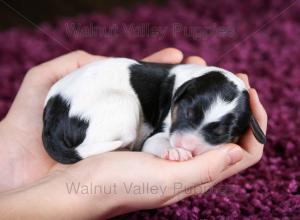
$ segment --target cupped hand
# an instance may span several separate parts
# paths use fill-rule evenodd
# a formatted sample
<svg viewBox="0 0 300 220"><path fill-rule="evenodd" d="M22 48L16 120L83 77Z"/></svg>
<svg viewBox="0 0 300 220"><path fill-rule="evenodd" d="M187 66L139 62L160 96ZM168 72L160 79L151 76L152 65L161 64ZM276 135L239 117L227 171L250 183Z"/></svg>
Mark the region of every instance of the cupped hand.
<svg viewBox="0 0 300 220"><path fill-rule="evenodd" d="M47 94L52 85L57 81L74 70L88 63L101 59L107 58L103 56L97 56L89 54L83 51L75 51L34 67L28 71L13 103L6 117L0 123L0 164L2 171L0 174L0 192L8 189L17 187L34 181L43 177L49 173L49 171L56 167L57 163L48 156L44 149L41 136L43 124L42 119L44 103ZM183 57L182 53L177 49L167 48L151 55L144 59L146 61L169 63L180 63Z"/></svg>
<svg viewBox="0 0 300 220"><path fill-rule="evenodd" d="M109 217L134 210L161 207L173 203L193 194L204 192L219 182L258 162L262 155L263 145L257 142L250 129L241 139L239 145L233 144L228 144L214 150L205 153L185 162L175 162L163 160L152 155L141 152L111 152L91 157L72 165L64 165L58 164L49 157L44 150L41 137L42 129L42 117L45 98L51 86L58 80L78 67L98 59L104 59L105 57L91 55L84 52L78 51L63 56L33 68L28 72L9 112L0 125L0 165L4 171L0 175L0 191L28 185L24 190L32 190L38 193L42 189L48 194L47 201L51 201L71 203L75 206L70 211L70 216L75 213L82 217ZM267 122L267 115L254 89L250 88L246 75L240 74L238 75L248 86L252 111L264 132L266 132ZM73 184L88 185L112 186L116 183L115 192L108 194L103 193L87 195L82 195L82 191L71 196L67 191L66 184ZM143 59L150 62L179 63L183 61L183 56L181 52L175 49L165 49ZM136 187L146 185L159 189L154 192L140 193L133 191ZM200 57L191 56L184 60L185 63L196 63L206 65ZM62 212L69 211L62 208Z"/></svg>

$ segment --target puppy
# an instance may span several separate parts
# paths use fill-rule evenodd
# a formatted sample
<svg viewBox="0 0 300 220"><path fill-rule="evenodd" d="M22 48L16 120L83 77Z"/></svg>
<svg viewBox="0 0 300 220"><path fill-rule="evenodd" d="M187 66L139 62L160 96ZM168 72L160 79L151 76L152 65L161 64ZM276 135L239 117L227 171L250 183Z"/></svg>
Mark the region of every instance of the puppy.
<svg viewBox="0 0 300 220"><path fill-rule="evenodd" d="M243 82L233 74L223 69L192 64L180 64L176 65L168 64L148 63L125 58L110 58L89 64L71 73L52 86L46 99L43 118L44 125L42 137L45 149L53 159L61 163L70 164L93 155L115 150L141 150L169 160L186 160L224 143L233 142L248 129L250 124L255 136L259 142L265 143L265 136L251 112L249 104L249 96Z"/></svg>

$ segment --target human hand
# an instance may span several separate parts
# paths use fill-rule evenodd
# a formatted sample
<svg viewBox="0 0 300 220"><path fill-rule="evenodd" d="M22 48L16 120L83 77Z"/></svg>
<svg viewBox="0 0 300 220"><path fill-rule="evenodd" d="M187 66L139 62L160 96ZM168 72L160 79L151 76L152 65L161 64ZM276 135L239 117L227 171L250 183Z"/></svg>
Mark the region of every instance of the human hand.
<svg viewBox="0 0 300 220"><path fill-rule="evenodd" d="M244 150L239 146L230 144L219 149L213 150L197 157L189 161L178 163L170 161L165 161L150 155L140 152L112 152L92 157L79 162L73 165L58 165L47 156L43 149L41 139L38 146L31 148L33 154L35 150L42 152L33 155L38 159L41 155L47 163L43 163L43 159L39 161L44 167L43 172L38 168L32 169L40 175L34 175L27 183L32 182L45 176L41 181L37 181L34 185L26 188L13 197L8 198L15 198L21 195L22 201L31 201L39 204L44 202L39 197L37 202L32 198L32 194L41 193L46 194L47 202L51 201L64 209L60 210L55 210L59 213L63 213L67 216L73 216L85 218L97 217L106 217L140 209L159 207L173 203L193 194L204 192L220 181L254 164L260 159L262 151L262 146L257 143L251 132L249 132L242 138L246 143ZM102 193L96 195L82 196L81 193L72 195L67 193L66 184L71 182L80 183L85 186L90 183L108 186L116 182L119 186L114 194L106 195ZM167 186L164 194L136 194L128 192L122 184L134 184L140 186L144 182L154 186ZM262 116L263 109L261 105L250 90L251 107L256 107L256 112L252 109L255 116L259 122L262 128L266 127L266 117ZM45 86L41 86L40 94L45 91L44 96L39 103L40 109L42 115L43 101L48 91ZM203 59L196 57L190 57L184 62L203 63ZM182 61L182 54L176 51L177 55L176 57L173 50L173 55L177 60L173 59L174 63ZM18 114L13 117L9 113L3 124L7 125L9 117L15 118ZM159 60L153 56L146 61L158 62ZM11 200L7 199L4 204L10 205L10 201L15 204L15 199ZM65 209L66 204L72 204L72 210ZM36 125L37 133L42 131ZM42 126L41 118L37 125ZM49 84L49 89L55 80ZM22 146L26 147L24 140ZM45 216L47 212L43 212L42 215ZM166 62L172 62L169 58ZM36 95L36 91L30 93ZM18 112L19 107L14 111ZM52 216L50 212L47 216ZM37 79L37 88L39 84ZM26 167L23 168L26 173ZM254 150L259 146L258 150ZM261 115L261 118L256 116Z"/></svg>
<svg viewBox="0 0 300 220"><path fill-rule="evenodd" d="M21 186L32 182L45 176L53 169L57 168L58 164L50 158L44 149L41 136L43 124L42 119L45 98L49 90L54 83L72 71L90 62L100 59L104 59L106 57L92 55L82 51L77 51L62 56L37 66L30 69L26 75L15 99L6 117L0 123L0 164L2 171L0 174L0 192L9 189ZM170 48L162 50L147 57L145 61L169 63L177 63L181 62L183 56L181 52L175 49Z"/></svg>

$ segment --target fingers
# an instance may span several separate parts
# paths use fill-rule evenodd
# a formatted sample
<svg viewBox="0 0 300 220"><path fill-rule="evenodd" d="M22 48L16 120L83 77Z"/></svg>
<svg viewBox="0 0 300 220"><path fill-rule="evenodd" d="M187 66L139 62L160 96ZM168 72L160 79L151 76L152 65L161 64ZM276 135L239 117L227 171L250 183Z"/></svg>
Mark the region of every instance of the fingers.
<svg viewBox="0 0 300 220"><path fill-rule="evenodd" d="M29 72L27 78L35 80L39 83L46 83L50 86L57 81L69 73L82 66L89 63L97 60L106 58L107 57L93 55L83 51L79 50L63 55L52 60L44 63L33 68ZM173 48L166 48L149 56L144 59L144 61L152 62L167 63L172 63L176 64L181 62L183 58L183 54L180 50ZM200 58L192 58L198 62L203 63Z"/></svg>
<svg viewBox="0 0 300 220"><path fill-rule="evenodd" d="M255 89L251 89L249 83L248 76L245 74L240 73L236 75L245 83L247 89L248 89L250 101L251 110L254 117L258 122L264 133L266 133L267 125L267 115L260 101L257 93ZM248 152L259 159L261 154L262 154L262 144L259 143L254 136L252 131L249 128L245 135L241 138L240 143L245 149Z"/></svg>
<svg viewBox="0 0 300 220"><path fill-rule="evenodd" d="M51 85L63 77L67 74L84 65L97 60L106 58L103 56L99 56L93 55L83 51L79 50L63 55L52 60L44 63L35 67L30 70L28 75L31 79L33 78L40 83L47 83ZM144 61L152 62L167 63L172 63L174 64L182 62L183 58L183 54L180 50L173 48L166 48L149 56L144 59ZM205 62L201 57L191 56L186 59L186 63L195 63L205 65Z"/></svg>
<svg viewBox="0 0 300 220"><path fill-rule="evenodd" d="M207 65L205 60L198 56L191 56L187 57L184 61L184 63L191 64L197 64L205 66Z"/></svg>
<svg viewBox="0 0 300 220"><path fill-rule="evenodd" d="M249 88L250 90L250 88L249 80L247 74L239 73L235 75L237 75L237 77L238 77L243 81L248 91Z"/></svg>
<svg viewBox="0 0 300 220"><path fill-rule="evenodd" d="M183 54L180 50L173 48L166 48L151 55L143 59L143 61L151 62L164 63L169 63L174 64L179 63L181 62L183 58Z"/></svg>
<svg viewBox="0 0 300 220"><path fill-rule="evenodd" d="M267 127L267 116L266 112L264 108L259 100L257 93L255 89L251 89L249 90L250 102L251 110L254 117L257 121L264 133L266 133ZM263 145L257 141L250 128L249 128L245 135L241 138L240 143L246 151L250 153L255 158L253 159L258 160L261 158L263 150Z"/></svg>
<svg viewBox="0 0 300 220"><path fill-rule="evenodd" d="M263 152L263 145L258 142L255 137L250 127L245 134L241 138L239 142L243 149L243 160L236 164L230 167L221 173L218 178L214 181L214 185L215 184L249 167L256 163L261 159ZM251 110L254 117L255 117L264 133L266 133L267 125L267 116L266 112L264 108L259 100L259 98L255 89L249 89L248 91L249 93ZM245 83L249 87L248 79L245 74L239 74L239 76ZM233 145L232 143L227 145Z"/></svg>
<svg viewBox="0 0 300 220"><path fill-rule="evenodd" d="M106 57L93 55L83 51L75 51L61 56L37 66L30 70L30 73L40 80L41 80L40 83L43 83L43 81L48 82L46 83L52 84L67 74L80 67L88 63L101 59L105 58Z"/></svg>
<svg viewBox="0 0 300 220"><path fill-rule="evenodd" d="M250 89L249 94L250 92L250 104L252 112L254 116L258 122L263 131L266 133L267 127L267 114L263 106L260 101L256 90L254 89Z"/></svg>
<svg viewBox="0 0 300 220"><path fill-rule="evenodd" d="M63 76L80 67L93 61L106 58L103 56L98 56L90 54L84 51L80 51L76 51L63 55L52 60L44 63L39 66L39 67L43 68L53 70L53 74L56 74L56 72L61 72L59 73Z"/></svg>
<svg viewBox="0 0 300 220"><path fill-rule="evenodd" d="M232 165L235 164L241 160L243 156L243 152L241 148L236 145L228 145L215 150L210 151L198 156L191 160L183 162L177 163L171 163L168 171L174 189L172 197L166 204L170 204L179 200L197 193L202 193L207 190L200 187L206 184L213 184L222 172ZM190 191L186 189L195 189Z"/></svg>
<svg viewBox="0 0 300 220"><path fill-rule="evenodd" d="M177 163L172 163L171 165L170 172L173 177L175 177L175 181L184 183L189 184L190 187L211 182L224 170L230 165L234 164L242 159L242 152L240 148L234 145L226 147L221 147L218 149L212 150L198 156L191 160L183 162Z"/></svg>
<svg viewBox="0 0 300 220"><path fill-rule="evenodd" d="M107 57L93 55L83 51L79 50L63 55L52 60L44 63L31 69L28 75L30 79L34 79L39 83L46 83L50 86L63 77L69 73L80 67L89 63L97 60L106 58ZM170 63L181 63L183 56L182 52L176 49L172 48L168 48L153 54L145 59L145 61L153 62Z"/></svg>

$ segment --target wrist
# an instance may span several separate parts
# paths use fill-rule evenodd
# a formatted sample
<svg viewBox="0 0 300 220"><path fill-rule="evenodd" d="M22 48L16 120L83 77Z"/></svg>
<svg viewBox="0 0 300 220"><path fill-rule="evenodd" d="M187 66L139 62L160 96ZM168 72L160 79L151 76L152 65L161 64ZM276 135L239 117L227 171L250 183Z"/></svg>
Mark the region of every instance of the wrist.
<svg viewBox="0 0 300 220"><path fill-rule="evenodd" d="M90 179L88 175L86 176L79 173L71 168L73 170L68 170L64 173L63 186L63 190L62 194L64 198L69 201L72 200L74 204L74 206L78 207L78 211L86 214L79 219L106 219L124 213L120 208L119 196L117 191L112 191L108 192L102 187L107 186L105 183L94 180L94 178ZM102 175L103 180L106 180L105 175Z"/></svg>
<svg viewBox="0 0 300 220"><path fill-rule="evenodd" d="M76 194L69 193L66 187L67 178L60 174L52 174L32 185L8 192L0 194L0 212L3 219L15 219L19 218L26 219L95 219L93 218L102 219L111 216L113 209L108 207L104 197L102 198L98 196L96 199L89 195Z"/></svg>

